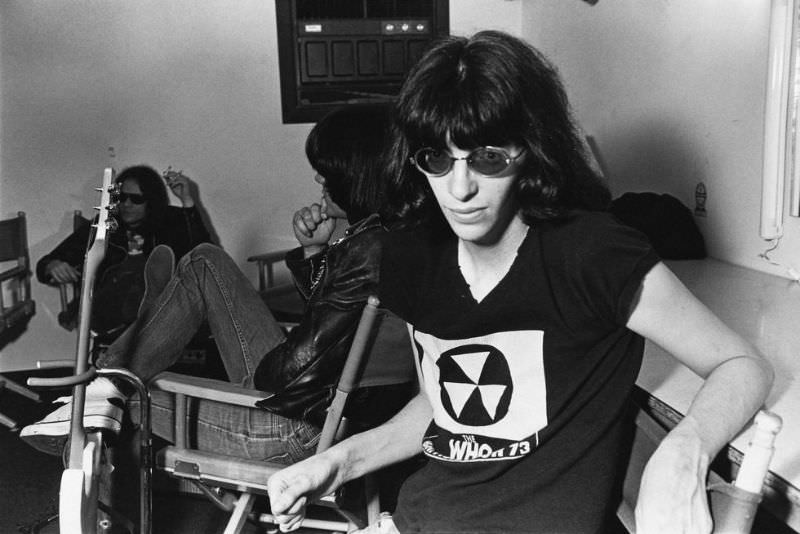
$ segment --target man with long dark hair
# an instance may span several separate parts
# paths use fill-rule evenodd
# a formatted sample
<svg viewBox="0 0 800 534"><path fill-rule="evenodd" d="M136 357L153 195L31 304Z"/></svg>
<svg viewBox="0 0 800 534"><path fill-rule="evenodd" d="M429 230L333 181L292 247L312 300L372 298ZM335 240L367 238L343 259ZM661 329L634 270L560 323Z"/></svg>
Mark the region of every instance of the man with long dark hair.
<svg viewBox="0 0 800 534"><path fill-rule="evenodd" d="M658 344L706 380L682 421L664 438L645 469L636 511L638 532L710 532L711 524L704 488L710 459L738 432L764 401L772 380L771 368L758 351L705 308L659 259L646 237L602 212L609 195L589 168L555 69L530 45L507 34L486 30L469 38L449 37L433 47L410 72L397 101L395 153L398 199L418 230L390 234L385 242L381 274L381 302L410 324L422 389L400 413L381 427L353 437L270 478L270 503L284 530L298 524L306 502L372 470L423 451L429 461L403 484L395 515L365 532L598 533L618 504L626 437L633 426L627 402L640 368L645 337ZM447 231L431 231L431 225L445 221Z"/></svg>
<svg viewBox="0 0 800 534"><path fill-rule="evenodd" d="M150 166L138 165L126 168L117 175L115 182L120 188L117 219L120 226L110 234L104 259L98 268L93 296L93 312L91 327L101 342L111 342L134 320L144 291L144 264L151 251L158 245L171 247L176 257L181 257L195 246L211 239L197 208L191 184L186 176L178 175L169 181L169 187L181 203L180 207L170 205L164 178ZM36 272L38 280L49 285L79 282L91 228L86 224L69 236L52 251L37 262Z"/></svg>

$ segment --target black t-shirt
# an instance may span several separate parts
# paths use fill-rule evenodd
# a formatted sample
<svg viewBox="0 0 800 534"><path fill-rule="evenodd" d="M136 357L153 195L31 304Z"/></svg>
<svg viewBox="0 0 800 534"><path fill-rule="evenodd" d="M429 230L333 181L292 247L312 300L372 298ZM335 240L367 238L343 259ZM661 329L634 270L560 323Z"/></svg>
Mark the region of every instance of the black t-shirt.
<svg viewBox="0 0 800 534"><path fill-rule="evenodd" d="M606 214L577 212L564 221L540 223L530 228L508 273L480 303L473 298L457 264L456 239L435 243L412 234L399 234L385 245L381 279L381 302L412 325L418 362L434 416L421 446L430 461L403 486L394 520L401 532L597 532L613 505L622 453L626 401L642 363L643 339L624 326L643 276L659 261L643 234L622 225Z"/></svg>

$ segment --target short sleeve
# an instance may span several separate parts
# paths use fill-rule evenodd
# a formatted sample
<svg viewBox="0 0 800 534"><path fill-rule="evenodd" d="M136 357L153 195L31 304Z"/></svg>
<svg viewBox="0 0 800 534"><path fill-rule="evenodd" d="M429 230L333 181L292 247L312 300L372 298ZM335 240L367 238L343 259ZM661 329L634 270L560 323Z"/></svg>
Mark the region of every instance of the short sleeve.
<svg viewBox="0 0 800 534"><path fill-rule="evenodd" d="M626 325L639 288L645 276L660 259L645 235L637 230L624 225L606 213L587 213L578 217L574 224L567 225L558 239L571 245L563 248L562 269L566 290L572 293L571 297L595 317L612 324Z"/></svg>

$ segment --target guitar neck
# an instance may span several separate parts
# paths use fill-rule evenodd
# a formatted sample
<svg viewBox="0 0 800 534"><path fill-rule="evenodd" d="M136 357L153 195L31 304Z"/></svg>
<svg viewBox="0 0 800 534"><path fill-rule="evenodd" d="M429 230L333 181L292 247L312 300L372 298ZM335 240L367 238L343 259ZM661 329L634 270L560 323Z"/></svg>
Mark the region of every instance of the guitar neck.
<svg viewBox="0 0 800 534"><path fill-rule="evenodd" d="M92 230L90 240L85 257L79 304L78 333L74 371L75 375L82 375L88 370L90 353L92 304L94 284L98 268L104 257L106 249L107 233L114 222L109 213L113 207L112 195L113 191L114 170L108 167L104 172L102 185L100 189L100 204L97 208L98 214ZM73 399L71 416L69 468L80 468L83 462L83 452L86 436L83 424L85 394L86 384L78 384L73 389Z"/></svg>

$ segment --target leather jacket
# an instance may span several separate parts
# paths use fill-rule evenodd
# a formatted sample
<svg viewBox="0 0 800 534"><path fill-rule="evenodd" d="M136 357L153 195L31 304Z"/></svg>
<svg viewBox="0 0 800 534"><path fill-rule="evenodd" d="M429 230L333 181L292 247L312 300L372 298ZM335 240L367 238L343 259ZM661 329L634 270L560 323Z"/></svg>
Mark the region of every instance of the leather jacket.
<svg viewBox="0 0 800 534"><path fill-rule="evenodd" d="M264 356L254 375L255 388L276 393L272 396L257 402L257 406L285 417L308 420L320 426L324 420L325 412L332 398L367 297L377 294L381 253L381 240L386 231L375 214L347 229L345 236L311 258L302 261L302 249L295 249L287 254L287 264L292 271L299 290L308 301L301 322L290 331L286 340Z"/></svg>
<svg viewBox="0 0 800 534"><path fill-rule="evenodd" d="M96 280L93 292L93 308L91 327L103 342L110 342L129 324L135 320L144 290L144 265L147 257L155 246L161 244L169 246L173 251L177 260L198 244L210 241L210 236L196 207L187 208L167 206L162 223L156 228L141 228L140 232L143 239L141 255L128 255L128 236L124 226L109 234L107 246L103 259L96 271ZM86 224L76 230L36 263L36 273L39 281L49 285L56 285L46 274L48 264L55 259L66 262L81 273L91 230L90 224ZM77 322L79 299L74 299L59 321L67 324Z"/></svg>

